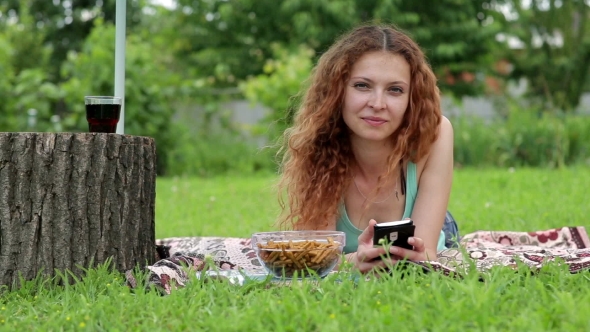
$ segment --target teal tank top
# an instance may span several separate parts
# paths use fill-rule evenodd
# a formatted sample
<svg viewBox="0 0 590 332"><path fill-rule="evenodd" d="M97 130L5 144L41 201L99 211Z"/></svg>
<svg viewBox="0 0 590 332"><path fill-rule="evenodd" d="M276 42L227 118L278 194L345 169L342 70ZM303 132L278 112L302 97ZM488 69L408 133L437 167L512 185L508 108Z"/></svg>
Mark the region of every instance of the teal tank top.
<svg viewBox="0 0 590 332"><path fill-rule="evenodd" d="M339 217L336 224L336 230L344 232L346 235L346 243L344 249L344 253L348 253L355 252L358 247L358 236L363 232L352 224L347 214L345 206L343 202L339 207ZM409 162L407 167L406 186L406 196L405 207L402 219L405 218L410 218L411 216L418 191L417 174L417 168L415 163ZM437 252L446 249L445 244L445 233L441 230L437 246Z"/></svg>

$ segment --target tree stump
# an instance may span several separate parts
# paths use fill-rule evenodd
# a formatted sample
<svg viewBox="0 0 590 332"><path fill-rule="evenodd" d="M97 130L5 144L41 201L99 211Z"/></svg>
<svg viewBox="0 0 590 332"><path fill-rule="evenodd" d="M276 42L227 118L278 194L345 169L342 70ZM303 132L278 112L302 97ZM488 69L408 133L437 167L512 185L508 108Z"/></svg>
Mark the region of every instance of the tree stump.
<svg viewBox="0 0 590 332"><path fill-rule="evenodd" d="M33 279L40 273L46 276L53 276L56 270L64 271L69 270L77 277L82 276L83 269L96 266L112 259L111 265L119 271L133 269L137 264L146 265L155 263L155 201L156 157L155 144L153 138L124 135L95 133L0 133L0 285L15 286L20 274L26 280Z"/></svg>

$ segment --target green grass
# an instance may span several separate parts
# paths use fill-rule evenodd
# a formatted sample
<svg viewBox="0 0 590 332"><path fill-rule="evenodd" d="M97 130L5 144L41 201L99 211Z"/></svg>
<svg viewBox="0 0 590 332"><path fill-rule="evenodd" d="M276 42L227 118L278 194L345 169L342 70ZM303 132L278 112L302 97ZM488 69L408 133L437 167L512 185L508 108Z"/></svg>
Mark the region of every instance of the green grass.
<svg viewBox="0 0 590 332"><path fill-rule="evenodd" d="M590 205L587 200L587 194L590 187L590 169L582 167L557 170L523 169L464 170L456 171L449 208L459 222L461 227L464 231L471 232L477 230L507 230L528 231L538 229L566 226L590 226Z"/></svg>
<svg viewBox="0 0 590 332"><path fill-rule="evenodd" d="M273 193L275 179L271 176L253 176L247 177L229 176L203 179L199 178L184 178L158 179L157 184L156 207L156 237L193 236L205 235L239 237L249 237L253 232L272 229L276 218L280 211L277 198Z"/></svg>
<svg viewBox="0 0 590 332"><path fill-rule="evenodd" d="M525 231L564 226L590 225L590 205L587 201L587 193L590 186L590 172L588 168L579 167L559 170L527 169L470 169L456 170L449 208L457 220L463 233L478 230L512 230ZM248 177L242 178L233 176L204 179L189 178L159 179L157 184L156 233L157 238L180 236L210 235L223 236L249 237L253 232L272 229L275 219L279 212L277 198L273 191L274 178L270 176Z"/></svg>
<svg viewBox="0 0 590 332"><path fill-rule="evenodd" d="M260 282L238 287L223 283L205 283L195 278L185 287L163 298L154 292L130 292L120 275L104 266L91 270L83 281L70 286L59 286L56 280L39 279L25 283L21 289L0 294L0 331L38 330L43 331L77 330L100 331L376 331L404 330L411 331L519 330L542 331L590 331L590 322L586 313L590 312L590 272L570 275L564 267L549 265L536 275L499 268L492 270L482 284L473 274L460 281L433 274L411 274L402 279L397 275L379 280L360 281L355 285L347 276L332 276L318 283L306 282L282 288ZM504 169L479 170L467 169L456 171L450 208L464 233L482 229L537 230L566 225L588 226L589 206L585 200L590 181L590 170L582 167L568 170L549 170L517 169L514 173ZM234 176L209 179L157 179L156 237L204 235L248 237L252 232L271 229L279 208L272 188L273 176L239 178Z"/></svg>

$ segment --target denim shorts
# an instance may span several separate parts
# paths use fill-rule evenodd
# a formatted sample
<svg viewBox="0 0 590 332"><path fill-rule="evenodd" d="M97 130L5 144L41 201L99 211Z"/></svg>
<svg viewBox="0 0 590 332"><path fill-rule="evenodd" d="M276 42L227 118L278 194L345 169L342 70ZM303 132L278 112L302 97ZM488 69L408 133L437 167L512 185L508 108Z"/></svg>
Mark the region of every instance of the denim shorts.
<svg viewBox="0 0 590 332"><path fill-rule="evenodd" d="M447 210L444 223L442 229L445 235L445 248L458 248L459 246L460 236L457 223L451 213Z"/></svg>

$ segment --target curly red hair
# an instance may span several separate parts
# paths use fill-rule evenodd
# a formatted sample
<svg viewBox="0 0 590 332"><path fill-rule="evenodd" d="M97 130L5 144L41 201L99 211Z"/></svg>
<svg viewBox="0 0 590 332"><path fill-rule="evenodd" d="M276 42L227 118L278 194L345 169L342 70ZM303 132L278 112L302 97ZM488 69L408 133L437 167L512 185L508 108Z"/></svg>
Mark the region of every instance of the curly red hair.
<svg viewBox="0 0 590 332"><path fill-rule="evenodd" d="M383 25L366 25L357 28L339 38L328 51L322 55L312 73L309 85L294 120L293 126L285 131L283 138L281 174L279 185L279 201L285 213L279 221L282 226L289 224L293 229L322 229L334 224L338 214L338 206L352 176L351 167L355 161L349 138L349 131L342 118L342 109L346 85L353 65L364 53L381 51L403 56L409 65L411 74L409 103L401 124L390 138L396 143L388 158L387 178L400 164L404 165L409 161L416 162L427 154L436 138L441 120L440 99L435 76L419 46L408 36L394 27ZM286 191L287 205L283 196Z"/></svg>

